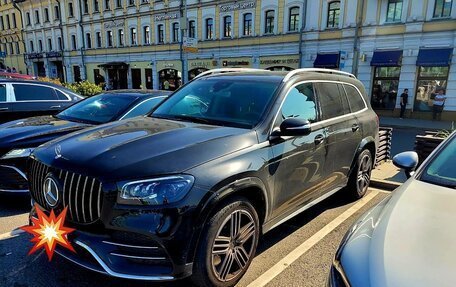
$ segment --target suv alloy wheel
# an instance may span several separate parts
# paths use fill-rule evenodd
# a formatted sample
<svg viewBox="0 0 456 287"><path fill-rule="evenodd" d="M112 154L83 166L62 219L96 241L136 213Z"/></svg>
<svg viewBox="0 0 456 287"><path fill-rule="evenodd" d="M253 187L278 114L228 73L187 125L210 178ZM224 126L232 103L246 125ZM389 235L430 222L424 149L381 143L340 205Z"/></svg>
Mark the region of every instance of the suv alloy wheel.
<svg viewBox="0 0 456 287"><path fill-rule="evenodd" d="M353 170L348 183L347 188L351 195L354 199L358 199L363 197L367 191L369 186L371 174L373 166L373 162L371 153L368 149L364 149L358 156L356 164Z"/></svg>

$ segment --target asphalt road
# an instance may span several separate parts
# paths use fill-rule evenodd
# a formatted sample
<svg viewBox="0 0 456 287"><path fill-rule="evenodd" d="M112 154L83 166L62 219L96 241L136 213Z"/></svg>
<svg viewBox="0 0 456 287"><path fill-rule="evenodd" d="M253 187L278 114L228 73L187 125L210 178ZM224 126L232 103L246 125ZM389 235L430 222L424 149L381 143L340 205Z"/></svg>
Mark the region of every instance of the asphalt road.
<svg viewBox="0 0 456 287"><path fill-rule="evenodd" d="M364 199L354 202L347 200L343 193L337 193L324 201L269 232L261 239L257 254L244 278L239 282L238 286L324 286L333 256L344 234L357 218L388 195L387 192L371 189ZM27 198L17 199L13 197L0 196L0 286L24 287L29 286L108 286L112 287L123 286L192 286L188 280L164 284L152 284L148 282L129 281L112 278L86 270L72 264L56 255L50 263L43 252L29 256L27 254L32 245L29 241L31 237L24 233L12 236L8 234L11 230L27 223L27 211L30 205Z"/></svg>

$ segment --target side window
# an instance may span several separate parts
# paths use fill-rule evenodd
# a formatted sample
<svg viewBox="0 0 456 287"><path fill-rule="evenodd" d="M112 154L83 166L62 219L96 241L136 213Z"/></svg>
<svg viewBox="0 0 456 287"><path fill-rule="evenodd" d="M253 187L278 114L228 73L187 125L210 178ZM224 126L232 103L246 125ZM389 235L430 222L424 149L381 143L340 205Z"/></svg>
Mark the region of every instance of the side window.
<svg viewBox="0 0 456 287"><path fill-rule="evenodd" d="M345 114L350 113L347 100L345 96L340 94L338 84L334 83L317 83L317 85L319 100L320 105L322 114L322 120L334 118Z"/></svg>
<svg viewBox="0 0 456 287"><path fill-rule="evenodd" d="M7 99L6 98L7 95L6 90L6 85L0 85L0 102L6 102Z"/></svg>
<svg viewBox="0 0 456 287"><path fill-rule="evenodd" d="M126 119L138 116L144 115L151 111L154 107L164 100L164 97L156 97L158 98L154 98L146 100L137 105L125 115L122 119Z"/></svg>
<svg viewBox="0 0 456 287"><path fill-rule="evenodd" d="M344 86L348 99L352 112L356 112L364 109L366 106L364 101L357 89L352 86L348 85L344 85Z"/></svg>
<svg viewBox="0 0 456 287"><path fill-rule="evenodd" d="M55 91L57 95L58 99L59 100L64 101L68 101L68 98L65 94L60 91L56 89Z"/></svg>
<svg viewBox="0 0 456 287"><path fill-rule="evenodd" d="M286 98L283 104L281 114L283 119L290 118L290 117L303 119L312 122L317 122L317 110L314 93L313 84L311 83L306 83L298 85L291 89Z"/></svg>
<svg viewBox="0 0 456 287"><path fill-rule="evenodd" d="M57 100L57 97L55 93L53 88L46 87L37 85L14 84L13 85L16 101L42 101Z"/></svg>

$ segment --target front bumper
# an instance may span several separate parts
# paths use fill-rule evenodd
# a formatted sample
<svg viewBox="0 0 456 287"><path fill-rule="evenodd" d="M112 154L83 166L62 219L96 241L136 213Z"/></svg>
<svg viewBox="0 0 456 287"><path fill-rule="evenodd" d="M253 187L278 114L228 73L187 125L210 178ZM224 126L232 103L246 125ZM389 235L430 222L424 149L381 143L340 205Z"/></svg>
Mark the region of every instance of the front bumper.
<svg viewBox="0 0 456 287"><path fill-rule="evenodd" d="M17 159L5 161L3 159L0 163L0 192L15 193L28 193L29 191L27 176L26 163L26 158L21 158Z"/></svg>

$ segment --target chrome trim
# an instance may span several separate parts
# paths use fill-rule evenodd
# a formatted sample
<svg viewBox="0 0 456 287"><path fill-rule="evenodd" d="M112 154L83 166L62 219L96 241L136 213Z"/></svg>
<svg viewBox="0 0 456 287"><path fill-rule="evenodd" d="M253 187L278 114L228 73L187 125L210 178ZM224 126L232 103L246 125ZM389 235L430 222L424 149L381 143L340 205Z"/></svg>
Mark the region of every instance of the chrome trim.
<svg viewBox="0 0 456 287"><path fill-rule="evenodd" d="M69 210L69 214L72 220L74 220L74 217L72 211L72 206L71 201L72 203L71 196L71 192L74 178L75 174L76 173L72 173L69 189L69 205L68 203Z"/></svg>
<svg viewBox="0 0 456 287"><path fill-rule="evenodd" d="M18 173L20 175L26 180L28 181L27 176L22 171L15 167L6 165L0 165L0 167L3 167L12 169Z"/></svg>
<svg viewBox="0 0 456 287"><path fill-rule="evenodd" d="M77 222L80 222L79 213L78 202L80 201L78 196L79 190L79 186L81 179L82 175L80 174L77 181L75 193L75 204L76 216ZM84 203L82 203L83 209L84 207Z"/></svg>
<svg viewBox="0 0 456 287"><path fill-rule="evenodd" d="M92 198L93 190L95 182L95 178L93 178L91 187L90 191L89 202L92 203ZM93 221L93 215L91 205L89 209L90 215L90 221Z"/></svg>
<svg viewBox="0 0 456 287"><path fill-rule="evenodd" d="M104 261L97 255L95 251L85 244L77 240L74 240L75 243L89 252L100 265L106 272L108 274L114 277L122 278L127 279L141 280L152 281L164 281L173 280L176 279L172 276L145 276L133 275L121 273L116 272L110 269ZM78 263L81 266L86 267L79 263ZM67 259L69 257L63 256ZM70 259L70 260L74 262L74 261ZM92 268L87 268L90 269Z"/></svg>
<svg viewBox="0 0 456 287"><path fill-rule="evenodd" d="M98 194L97 205L97 212L98 212L97 216L100 217L101 215L101 206L100 202L102 193L102 185L100 181L99 186Z"/></svg>
<svg viewBox="0 0 456 287"><path fill-rule="evenodd" d="M163 257L156 257L138 256L126 255L112 252L109 254L114 256L121 257L135 259L152 260L164 260L167 258Z"/></svg>
<svg viewBox="0 0 456 287"><path fill-rule="evenodd" d="M144 249L158 249L158 247L154 246L138 246L125 244L117 243L109 241L102 241L103 243L117 246L133 248Z"/></svg>
<svg viewBox="0 0 456 287"><path fill-rule="evenodd" d="M84 205L86 204L84 198L85 200L85 193L87 192L85 192L88 179L87 175L85 178L83 189L82 198L83 207L82 205L82 211L83 221L86 222L87 222L86 220L85 211L85 207Z"/></svg>
<svg viewBox="0 0 456 287"><path fill-rule="evenodd" d="M28 193L29 191L28 189L20 190L12 190L4 189L0 189L0 192L16 193Z"/></svg>
<svg viewBox="0 0 456 287"><path fill-rule="evenodd" d="M263 69L247 68L221 68L217 69L212 69L204 72L198 75L193 79L195 79L209 75L214 74L224 73L233 72L271 72L268 70Z"/></svg>
<svg viewBox="0 0 456 287"><path fill-rule="evenodd" d="M356 77L352 74L347 72L335 70L318 68L302 68L300 69L296 69L291 71L284 77L283 82L286 82L291 79L294 75L307 72L312 72L323 73L341 75L356 79Z"/></svg>

